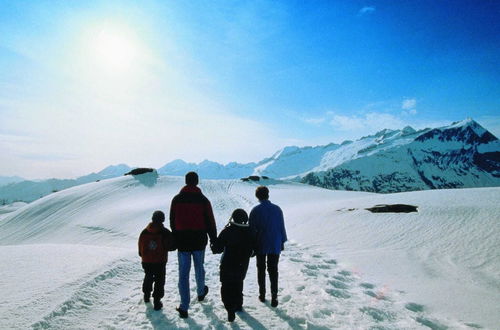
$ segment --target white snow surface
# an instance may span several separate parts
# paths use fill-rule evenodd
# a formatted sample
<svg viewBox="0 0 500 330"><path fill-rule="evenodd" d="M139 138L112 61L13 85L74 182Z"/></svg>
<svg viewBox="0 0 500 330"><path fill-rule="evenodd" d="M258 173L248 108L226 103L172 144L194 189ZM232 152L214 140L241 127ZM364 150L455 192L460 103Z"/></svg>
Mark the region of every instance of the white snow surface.
<svg viewBox="0 0 500 330"><path fill-rule="evenodd" d="M166 328L257 329L467 329L476 328L499 329L500 318L500 188L486 188L424 191L383 195L359 192L333 191L295 183L268 181L271 200L283 208L289 239L280 260L280 305L276 308L259 302L254 258L251 262L245 283L244 312L239 313L234 324L228 323L220 298L218 273L219 255L206 254L207 284L211 289L204 303L196 302L194 278L191 279L192 300L189 319L180 319L174 309L178 304L176 252L170 253L167 268L166 294L162 311L154 311L151 305L143 303L141 288L143 275L136 249L138 235L147 224L153 211L159 209L168 214L171 199L184 184L181 178L144 174L94 182L52 194L11 212L0 220L0 292L0 329L7 329L162 329ZM220 231L235 208L241 207L248 211L256 204L254 196L256 184L230 180L201 180L200 188L211 201ZM364 209L380 203L401 203L417 205L419 213L371 213Z"/></svg>

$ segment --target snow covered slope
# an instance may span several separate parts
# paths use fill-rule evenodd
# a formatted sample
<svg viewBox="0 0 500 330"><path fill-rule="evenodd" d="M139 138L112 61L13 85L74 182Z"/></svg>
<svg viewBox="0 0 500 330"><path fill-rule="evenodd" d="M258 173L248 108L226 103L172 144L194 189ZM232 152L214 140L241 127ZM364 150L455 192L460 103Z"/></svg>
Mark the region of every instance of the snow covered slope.
<svg viewBox="0 0 500 330"><path fill-rule="evenodd" d="M356 141L346 141L340 145L336 144L312 147L301 147L291 146L281 149L272 156L257 163L242 164L232 163L225 166L214 162L205 161L199 164L186 163L180 160L169 163L160 169L158 173L168 175L182 175L191 170L200 172L204 178L222 179L246 177L251 174L262 175L274 178L287 178L331 189L335 189L378 192L395 192L432 189L500 186L500 141L471 118L445 127L417 131L408 126L400 130L383 130L373 135L366 136Z"/></svg>
<svg viewBox="0 0 500 330"><path fill-rule="evenodd" d="M168 212L171 198L182 188L183 179L145 174L94 182L55 193L22 207L0 219L0 270L1 274L0 329L144 328L194 328L321 329L330 328L353 329L445 329L496 328L500 322L499 312L500 263L498 251L500 239L500 188L441 190L382 195L362 192L333 191L296 183L269 181L271 200L282 206L290 239L280 260L280 305L275 309L259 302L254 260L245 283L245 312L239 314L234 325L229 326L219 295L218 264L220 257L206 252L207 283L211 290L204 303L193 302L188 320L179 319L174 309L179 302L177 291L177 262L173 252L167 267L167 279L164 309L158 312L142 302L141 284L142 272L136 250L136 239L155 209ZM256 185L235 180L202 180L201 187L212 203L220 231L234 209L240 207L249 210L255 205L254 192ZM379 203L409 203L419 206L419 212L406 214L373 214L363 209Z"/></svg>
<svg viewBox="0 0 500 330"><path fill-rule="evenodd" d="M432 189L500 186L500 141L474 121L469 119L449 126L430 130L424 132L400 131L384 131L374 136L364 138L347 147L335 151L325 157L321 165L303 177L302 182L332 189L338 189L379 192L395 192Z"/></svg>
<svg viewBox="0 0 500 330"><path fill-rule="evenodd" d="M196 171L202 178L211 179L230 179L246 177L252 174L254 170L255 163L242 164L234 162L229 163L226 165L219 164L219 163L206 160L198 164L185 162L182 160L175 160L158 169L158 174L165 175L183 176L190 171Z"/></svg>
<svg viewBox="0 0 500 330"><path fill-rule="evenodd" d="M9 184L23 181L24 179L18 176L0 176L0 186L3 186Z"/></svg>
<svg viewBox="0 0 500 330"><path fill-rule="evenodd" d="M133 169L127 165L123 164L109 166L97 173L93 173L73 179L58 179L38 180L34 181L28 180L23 180L10 183L3 186L0 185L0 201L2 204L20 201L25 202L31 202L52 193L72 187L92 182L116 177L121 176Z"/></svg>

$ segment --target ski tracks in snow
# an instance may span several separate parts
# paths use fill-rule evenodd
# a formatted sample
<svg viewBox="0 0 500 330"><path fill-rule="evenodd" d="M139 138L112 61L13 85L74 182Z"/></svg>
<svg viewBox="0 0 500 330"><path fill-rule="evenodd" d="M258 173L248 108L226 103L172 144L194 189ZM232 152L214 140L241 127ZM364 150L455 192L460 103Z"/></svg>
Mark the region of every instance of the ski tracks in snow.
<svg viewBox="0 0 500 330"><path fill-rule="evenodd" d="M129 255L118 260L70 285L72 292L69 297L31 327L35 329L86 329L95 328L118 329L165 329L174 328L189 329L330 329L334 328L345 329L447 329L445 325L427 316L424 306L413 303L405 303L402 293L390 292L385 288L377 288L374 284L365 282L354 272L343 268L335 259L315 249L292 242L288 244L280 259L279 307L271 308L269 300L263 304L257 299L258 293L255 264L252 258L245 284L244 312L238 313L235 323L231 324L226 321L227 315L220 299L219 264L220 255L206 254L206 277L210 291L205 301L201 303L196 300L194 274L191 275L191 298L190 317L185 320L179 318L174 308L180 303L177 288L177 262L176 253L171 253L167 267L164 307L161 311L154 311L150 303L144 304L141 289L143 274L138 257ZM62 288L63 293L69 288Z"/></svg>

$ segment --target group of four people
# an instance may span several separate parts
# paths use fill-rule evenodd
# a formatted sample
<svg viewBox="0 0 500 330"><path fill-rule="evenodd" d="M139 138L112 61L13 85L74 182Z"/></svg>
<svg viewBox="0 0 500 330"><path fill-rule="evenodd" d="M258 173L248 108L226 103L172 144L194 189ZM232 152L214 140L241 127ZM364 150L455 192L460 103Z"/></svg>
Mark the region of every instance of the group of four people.
<svg viewBox="0 0 500 330"><path fill-rule="evenodd" d="M242 310L243 302L243 283L246 276L250 258L255 255L257 260L257 267L260 302L266 302L266 268L271 282L271 305L275 308L278 304L278 265L280 253L284 248L284 243L287 239L282 210L276 205L269 201L269 189L264 186L257 187L255 194L260 203L248 214L242 209L235 209L228 223L218 236L215 220L210 202L203 194L198 186L199 178L195 172L188 172L185 177L185 185L172 201L170 209L170 231L162 225L166 217L162 211L154 211L152 221L141 233L139 239L139 250L145 275L142 288L145 302L149 302L152 293L155 311L162 308L161 299L164 295L165 269L168 258L168 251L178 250L178 286L180 297L180 306L176 309L181 318L187 318L190 301L190 284L189 277L192 261L194 266L197 289L198 301L203 301L209 290L205 283L205 272L204 265L205 249L209 240L212 253L223 253L220 266L221 297L230 322L234 321L235 313Z"/></svg>

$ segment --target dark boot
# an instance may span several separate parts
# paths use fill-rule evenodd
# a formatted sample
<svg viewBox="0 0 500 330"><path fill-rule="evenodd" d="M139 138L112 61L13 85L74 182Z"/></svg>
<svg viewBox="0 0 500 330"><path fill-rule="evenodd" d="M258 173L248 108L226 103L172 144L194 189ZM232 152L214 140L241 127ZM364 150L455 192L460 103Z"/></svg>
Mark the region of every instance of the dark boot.
<svg viewBox="0 0 500 330"><path fill-rule="evenodd" d="M229 322L233 322L235 319L235 312L233 311L228 311L228 320Z"/></svg>
<svg viewBox="0 0 500 330"><path fill-rule="evenodd" d="M179 313L179 317L182 318L188 318L188 311L184 310L179 307L175 309Z"/></svg>
<svg viewBox="0 0 500 330"><path fill-rule="evenodd" d="M145 303L149 303L150 301L150 294L148 293L144 293L144 301Z"/></svg>
<svg viewBox="0 0 500 330"><path fill-rule="evenodd" d="M163 305L160 299L154 299L154 310L160 310L163 306Z"/></svg>
<svg viewBox="0 0 500 330"><path fill-rule="evenodd" d="M200 301L200 302L204 300L209 291L209 289L206 285L204 288L204 293L202 295L198 296L198 301Z"/></svg>
<svg viewBox="0 0 500 330"><path fill-rule="evenodd" d="M277 297L273 297L271 301L271 306L273 307L277 307L278 305L278 301Z"/></svg>

